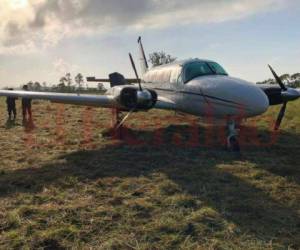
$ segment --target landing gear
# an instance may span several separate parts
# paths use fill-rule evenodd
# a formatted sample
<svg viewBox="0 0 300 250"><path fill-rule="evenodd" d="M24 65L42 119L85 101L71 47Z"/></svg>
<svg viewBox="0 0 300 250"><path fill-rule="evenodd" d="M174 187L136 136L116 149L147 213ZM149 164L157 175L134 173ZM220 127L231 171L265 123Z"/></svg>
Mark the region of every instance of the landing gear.
<svg viewBox="0 0 300 250"><path fill-rule="evenodd" d="M123 138L123 133L122 135L123 130L123 126L125 122L134 111L135 109L130 110L127 114L122 113L122 111L118 109L112 109L112 120L111 125L112 127L110 131L112 133L110 133L115 139L122 140Z"/></svg>
<svg viewBox="0 0 300 250"><path fill-rule="evenodd" d="M236 129L236 125L235 121L231 120L230 120L227 125L228 127L227 148L228 150L232 152L240 152L240 147L238 139L238 130Z"/></svg>
<svg viewBox="0 0 300 250"><path fill-rule="evenodd" d="M112 136L116 138L117 139L122 139L122 123L121 123L123 119L122 118L122 114L120 110L115 108L113 109L112 110L112 119L111 126L112 126L111 130Z"/></svg>

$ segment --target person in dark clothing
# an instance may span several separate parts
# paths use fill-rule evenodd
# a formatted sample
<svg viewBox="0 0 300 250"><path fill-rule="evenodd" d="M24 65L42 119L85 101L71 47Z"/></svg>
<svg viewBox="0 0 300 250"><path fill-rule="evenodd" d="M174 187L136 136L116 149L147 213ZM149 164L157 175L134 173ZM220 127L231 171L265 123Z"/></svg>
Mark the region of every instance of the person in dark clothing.
<svg viewBox="0 0 300 250"><path fill-rule="evenodd" d="M22 98L22 107L23 117L23 121L27 121L26 120L28 114L28 118L30 122L32 120L32 116L31 105L32 100L28 98ZM28 91L28 87L29 86L25 85L23 86L23 90Z"/></svg>
<svg viewBox="0 0 300 250"><path fill-rule="evenodd" d="M13 116L13 120L16 120L17 113L16 108L16 99L18 98L12 97L7 97L6 102L7 106L7 110L10 122L12 119L12 114ZM7 89L12 91L14 89Z"/></svg>

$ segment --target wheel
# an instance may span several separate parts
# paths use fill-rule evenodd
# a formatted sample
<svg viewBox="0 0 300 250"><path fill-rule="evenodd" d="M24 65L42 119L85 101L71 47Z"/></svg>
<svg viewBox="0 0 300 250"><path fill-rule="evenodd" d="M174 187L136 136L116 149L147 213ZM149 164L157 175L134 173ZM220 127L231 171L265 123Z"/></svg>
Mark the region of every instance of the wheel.
<svg viewBox="0 0 300 250"><path fill-rule="evenodd" d="M236 136L229 136L227 142L227 146L230 151L235 152L240 152L240 146L238 140Z"/></svg>

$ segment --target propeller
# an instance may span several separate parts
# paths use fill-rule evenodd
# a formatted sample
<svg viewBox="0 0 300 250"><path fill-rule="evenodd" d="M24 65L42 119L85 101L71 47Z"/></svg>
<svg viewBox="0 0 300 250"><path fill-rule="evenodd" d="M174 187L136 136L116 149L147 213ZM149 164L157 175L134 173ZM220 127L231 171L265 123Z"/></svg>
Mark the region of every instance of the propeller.
<svg viewBox="0 0 300 250"><path fill-rule="evenodd" d="M282 91L281 94L283 101L283 105L280 111L275 124L274 130L276 131L279 129L286 112L287 104L290 100L291 101L298 99L300 97L300 93L298 90L290 88L287 88L281 79L276 73L273 68L269 65L268 65L276 81L279 85Z"/></svg>
<svg viewBox="0 0 300 250"><path fill-rule="evenodd" d="M141 84L141 80L140 79L136 68L135 63L131 54L130 52L129 54L130 59L132 66L132 67L134 71L137 81L138 82L140 91L143 91Z"/></svg>
<svg viewBox="0 0 300 250"><path fill-rule="evenodd" d="M143 91L141 84L141 81L138 74L135 64L135 63L131 54L130 52L129 55L129 56L131 63L133 69L136 77L136 79L139 85L139 88L140 92L144 92ZM137 108L135 107L131 109L127 114L121 121L115 129L117 131L122 126L135 110Z"/></svg>
<svg viewBox="0 0 300 250"><path fill-rule="evenodd" d="M285 115L287 105L287 101L286 103L285 101L281 109L275 124L274 130L276 131L279 130L280 126Z"/></svg>
<svg viewBox="0 0 300 250"><path fill-rule="evenodd" d="M146 89L143 89L141 83L141 79L140 79L136 68L135 63L131 54L130 52L129 54L130 60L138 83L139 87L139 91L137 91L137 96L138 104L144 104L150 102L148 101L153 101L153 97L151 93Z"/></svg>
<svg viewBox="0 0 300 250"><path fill-rule="evenodd" d="M141 79L139 77L136 67L135 63L131 54L130 52L129 55L129 56L131 63L133 69L136 77L137 82L139 86L139 91L137 91L137 101L138 99L136 106L130 109L126 116L124 117L115 129L116 130L118 130L126 121L137 108L140 98L143 103L144 100L148 101L150 97L151 100L152 98L152 97L151 93L146 90L143 90L141 83Z"/></svg>
<svg viewBox="0 0 300 250"><path fill-rule="evenodd" d="M276 81L280 86L283 91L287 91L287 87L285 85L282 81L280 77L277 75L273 68L269 65L268 65Z"/></svg>

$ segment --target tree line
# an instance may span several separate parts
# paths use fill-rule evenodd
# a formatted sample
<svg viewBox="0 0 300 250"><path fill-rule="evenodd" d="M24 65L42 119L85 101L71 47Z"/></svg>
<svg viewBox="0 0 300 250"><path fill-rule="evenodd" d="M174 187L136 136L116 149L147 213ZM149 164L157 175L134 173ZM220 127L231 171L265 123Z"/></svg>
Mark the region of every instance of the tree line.
<svg viewBox="0 0 300 250"><path fill-rule="evenodd" d="M281 74L280 78L286 85L290 87L299 88L300 86L300 73L288 74L287 73L282 75ZM265 80L261 82L258 82L258 84L277 84L274 79L270 78L270 79Z"/></svg>
<svg viewBox="0 0 300 250"><path fill-rule="evenodd" d="M60 77L58 84L51 85L46 82L41 83L37 81L29 81L29 82L25 84L27 85L29 90L32 91L45 91L56 92L71 93L75 93L79 92L82 93L101 92L105 92L106 90L105 85L104 87L103 83L99 83L98 82L97 87L92 87L88 86L88 84L85 80L84 76L80 73L79 73L73 78L71 74L72 73L66 73L64 76Z"/></svg>

